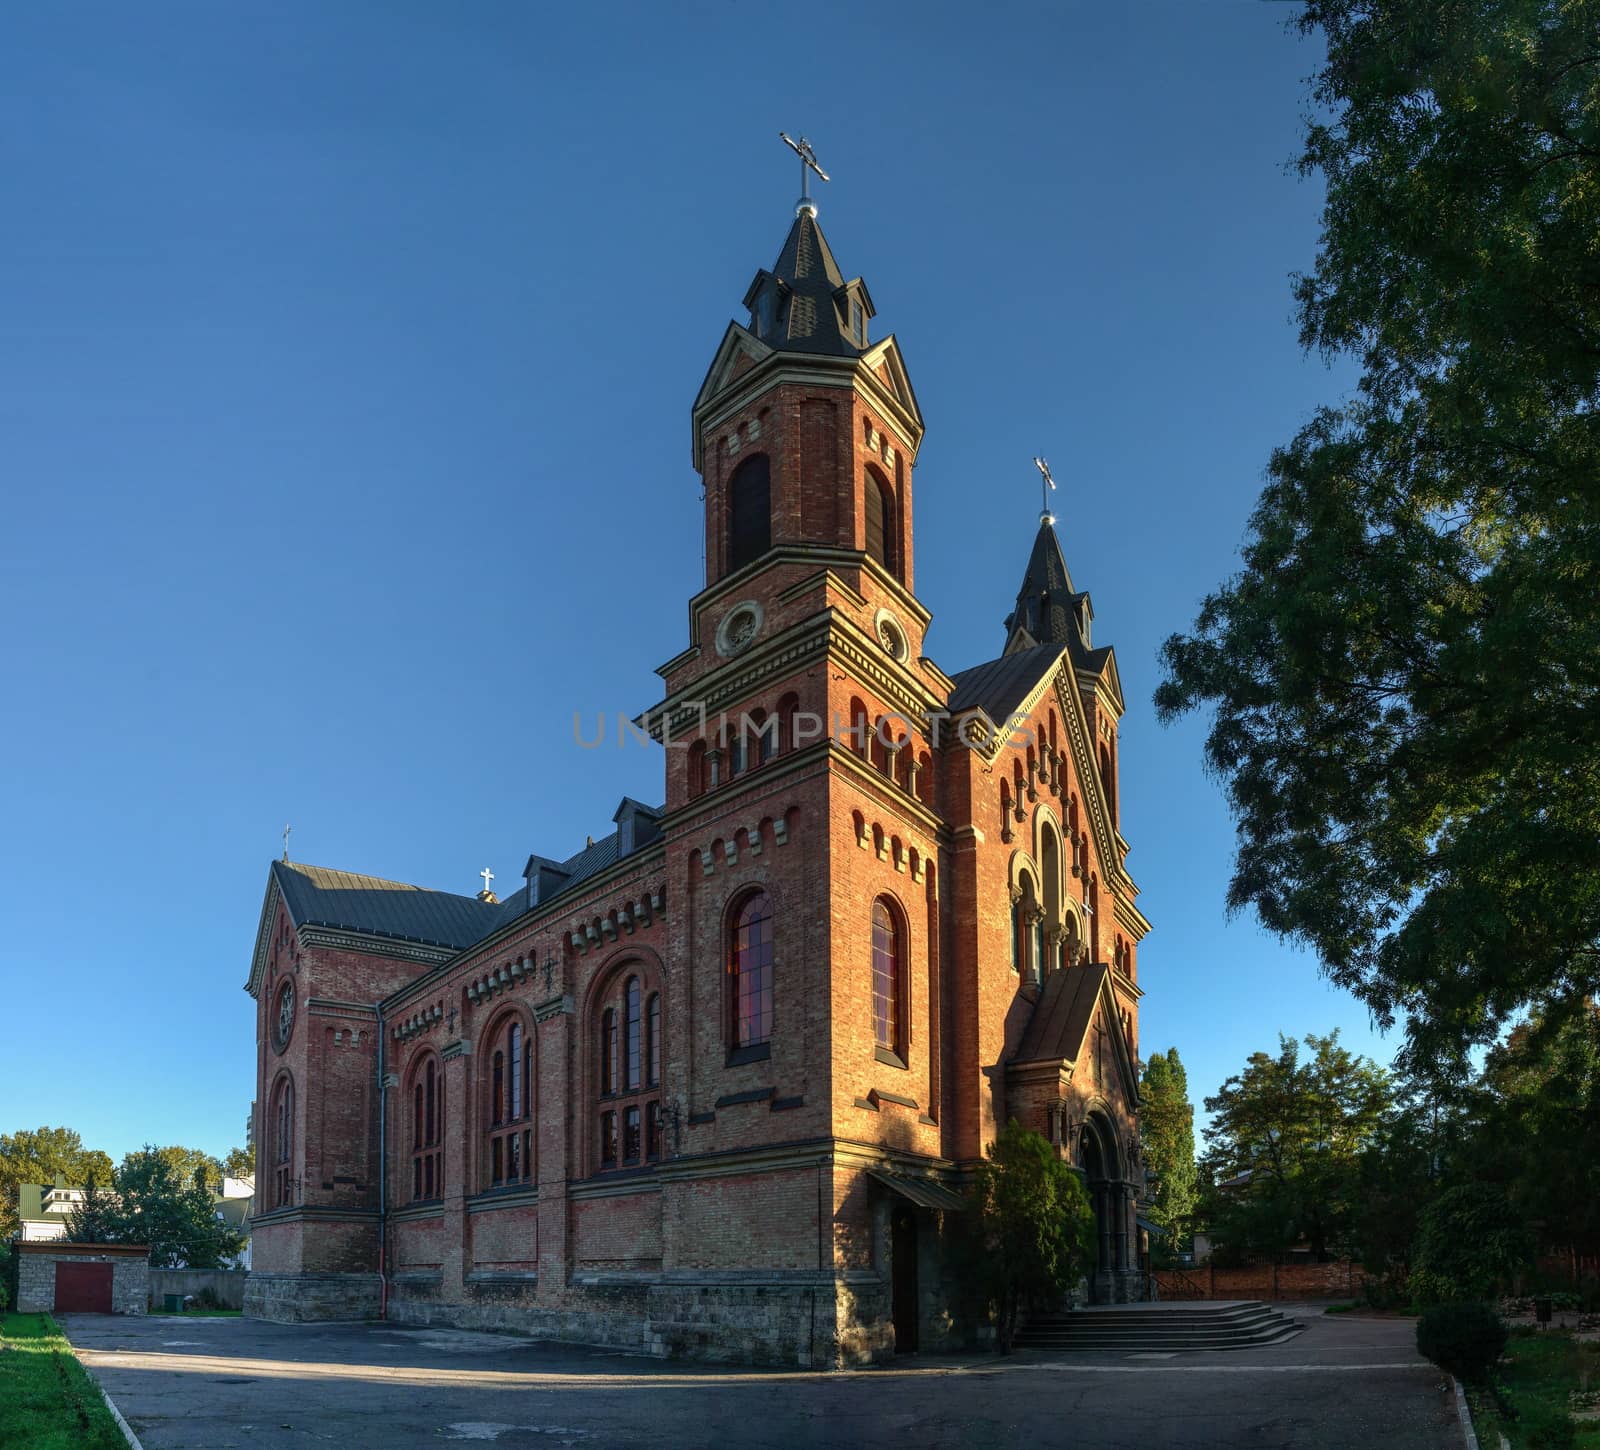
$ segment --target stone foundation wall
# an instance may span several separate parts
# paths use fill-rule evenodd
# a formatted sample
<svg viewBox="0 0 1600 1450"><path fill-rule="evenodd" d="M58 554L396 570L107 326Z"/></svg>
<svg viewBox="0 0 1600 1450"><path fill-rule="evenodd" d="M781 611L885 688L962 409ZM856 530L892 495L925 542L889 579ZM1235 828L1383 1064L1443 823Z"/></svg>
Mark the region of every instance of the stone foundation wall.
<svg viewBox="0 0 1600 1450"><path fill-rule="evenodd" d="M243 1304L246 1316L284 1323L378 1319L381 1306L381 1282L377 1274L296 1272L280 1273L250 1272L245 1280Z"/></svg>

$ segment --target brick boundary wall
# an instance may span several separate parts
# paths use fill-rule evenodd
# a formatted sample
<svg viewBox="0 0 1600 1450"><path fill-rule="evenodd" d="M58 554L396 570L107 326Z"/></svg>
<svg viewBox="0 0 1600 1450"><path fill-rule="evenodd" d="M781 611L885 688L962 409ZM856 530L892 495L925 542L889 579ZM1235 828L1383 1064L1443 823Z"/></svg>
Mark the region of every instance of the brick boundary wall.
<svg viewBox="0 0 1600 1450"><path fill-rule="evenodd" d="M1157 1270L1154 1275L1163 1300L1199 1299L1206 1300L1235 1300L1240 1299L1295 1300L1344 1299L1357 1297L1369 1277L1365 1270L1348 1259L1319 1264L1261 1265L1226 1269L1207 1265L1188 1270Z"/></svg>
<svg viewBox="0 0 1600 1450"><path fill-rule="evenodd" d="M33 1243L13 1243L12 1248L17 1257L17 1311L24 1313L52 1312L55 1306L56 1266L59 1261L112 1263L112 1302L114 1314L143 1315L146 1311L149 1289L149 1249L145 1246L101 1244L73 1244L58 1240Z"/></svg>

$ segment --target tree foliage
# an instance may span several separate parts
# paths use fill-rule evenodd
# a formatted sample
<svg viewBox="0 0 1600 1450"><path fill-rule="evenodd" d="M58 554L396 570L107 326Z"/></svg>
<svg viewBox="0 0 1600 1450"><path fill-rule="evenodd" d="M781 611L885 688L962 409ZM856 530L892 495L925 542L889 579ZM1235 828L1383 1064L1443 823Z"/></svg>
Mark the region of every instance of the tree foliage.
<svg viewBox="0 0 1600 1450"><path fill-rule="evenodd" d="M987 1160L975 1172L971 1188L970 1243L975 1288L995 1312L999 1346L1002 1353L1010 1353L1020 1311L1032 1304L1059 1301L1085 1272L1093 1250L1094 1222L1086 1191L1079 1177L1041 1134L1021 1127L1013 1118L990 1147Z"/></svg>
<svg viewBox="0 0 1600 1450"><path fill-rule="evenodd" d="M1204 1104L1213 1118L1206 1130L1207 1221L1216 1238L1235 1254L1277 1259L1303 1242L1317 1259L1349 1246L1358 1205L1362 1155L1383 1128L1395 1098L1390 1073L1340 1045L1337 1031L1325 1037L1306 1036L1304 1058L1298 1041L1280 1036L1278 1054L1253 1053L1242 1073L1231 1076Z"/></svg>
<svg viewBox="0 0 1600 1450"><path fill-rule="evenodd" d="M1405 1018L1411 1067L1460 1064L1469 1045L1490 1041L1525 1008L1567 1016L1600 987L1600 756L1593 746L1600 679L1600 67L1600 0L1308 0L1301 25L1327 42L1300 167L1327 180L1316 267L1295 288L1304 344L1360 362L1360 386L1344 405L1322 409L1272 458L1237 574L1204 602L1191 633L1166 642L1160 714L1213 709L1206 761L1225 784L1239 835L1229 906L1254 908L1268 928L1311 945L1332 980L1358 993L1384 1024Z"/></svg>
<svg viewBox="0 0 1600 1450"><path fill-rule="evenodd" d="M0 1239L10 1238L19 1228L19 1186L24 1183L53 1184L58 1177L69 1186L82 1186L93 1173L103 1183L111 1179L113 1168L110 1158L102 1152L85 1148L79 1133L65 1128L41 1127L0 1136Z"/></svg>
<svg viewBox="0 0 1600 1450"><path fill-rule="evenodd" d="M1413 1255L1411 1281L1413 1299L1420 1304L1486 1300L1508 1287L1515 1275L1532 1261L1534 1245L1531 1232L1501 1185L1468 1181L1443 1190L1422 1212Z"/></svg>
<svg viewBox="0 0 1600 1450"><path fill-rule="evenodd" d="M236 1178L253 1178L255 1171L255 1154L254 1143L238 1146L230 1149L222 1161L221 1168L226 1176Z"/></svg>
<svg viewBox="0 0 1600 1450"><path fill-rule="evenodd" d="M68 1234L93 1233L91 1241L148 1244L152 1267L215 1268L234 1258L243 1246L244 1238L219 1218L213 1184L203 1163L186 1182L177 1175L172 1152L147 1145L143 1150L128 1154L117 1168L105 1193L98 1193L92 1217L87 1201L69 1223Z"/></svg>
<svg viewBox="0 0 1600 1450"><path fill-rule="evenodd" d="M144 1150L153 1152L167 1163L172 1170L174 1178L181 1184L191 1183L197 1173L203 1173L208 1186L214 1190L220 1190L223 1168L222 1162L213 1155L179 1145L170 1145Z"/></svg>
<svg viewBox="0 0 1600 1450"><path fill-rule="evenodd" d="M1154 1053L1148 1060L1141 1081L1140 1139L1145 1163L1157 1186L1147 1211L1151 1220L1169 1231L1169 1244L1187 1230L1196 1199L1197 1174L1194 1132L1194 1110L1189 1098L1186 1073L1175 1046L1166 1053Z"/></svg>

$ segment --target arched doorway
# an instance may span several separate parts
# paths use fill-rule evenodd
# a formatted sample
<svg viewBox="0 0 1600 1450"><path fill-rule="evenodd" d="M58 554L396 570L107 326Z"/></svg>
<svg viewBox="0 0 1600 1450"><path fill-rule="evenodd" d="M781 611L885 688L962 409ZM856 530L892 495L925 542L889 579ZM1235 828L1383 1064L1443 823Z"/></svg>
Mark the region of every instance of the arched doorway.
<svg viewBox="0 0 1600 1450"><path fill-rule="evenodd" d="M1124 1195L1115 1136L1105 1116L1095 1113L1086 1120L1079 1142L1078 1165L1082 1169L1095 1223L1095 1246L1089 1279L1090 1299L1095 1303L1118 1302L1128 1252Z"/></svg>

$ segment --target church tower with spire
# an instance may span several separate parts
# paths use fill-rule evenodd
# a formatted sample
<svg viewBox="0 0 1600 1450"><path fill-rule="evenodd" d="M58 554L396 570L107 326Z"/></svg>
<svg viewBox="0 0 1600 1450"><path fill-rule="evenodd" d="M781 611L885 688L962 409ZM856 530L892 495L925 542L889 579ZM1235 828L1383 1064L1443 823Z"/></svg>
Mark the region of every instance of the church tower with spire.
<svg viewBox="0 0 1600 1450"><path fill-rule="evenodd" d="M286 861L273 866L248 988L258 1001L259 1152L272 1171L256 1208L247 1311L274 1318L370 1317L503 1328L655 1352L822 1367L963 1344L974 1331L946 1248L970 1173L1009 1117L1039 1131L1087 1181L1099 1234L1083 1292L1096 1302L1132 1298L1141 1284L1137 950L1144 932L1117 812L1117 732L1125 705L1112 649L1092 644L1090 596L1074 587L1050 516L1043 518L994 658L951 676L929 657L930 614L915 592L914 471L925 428L898 341L876 333L872 294L840 266L805 195L771 266L756 271L691 406L691 458L703 486L706 573L655 702L635 723L666 748L662 804L622 799L612 831L567 854L530 854L520 890L463 897Z"/></svg>

